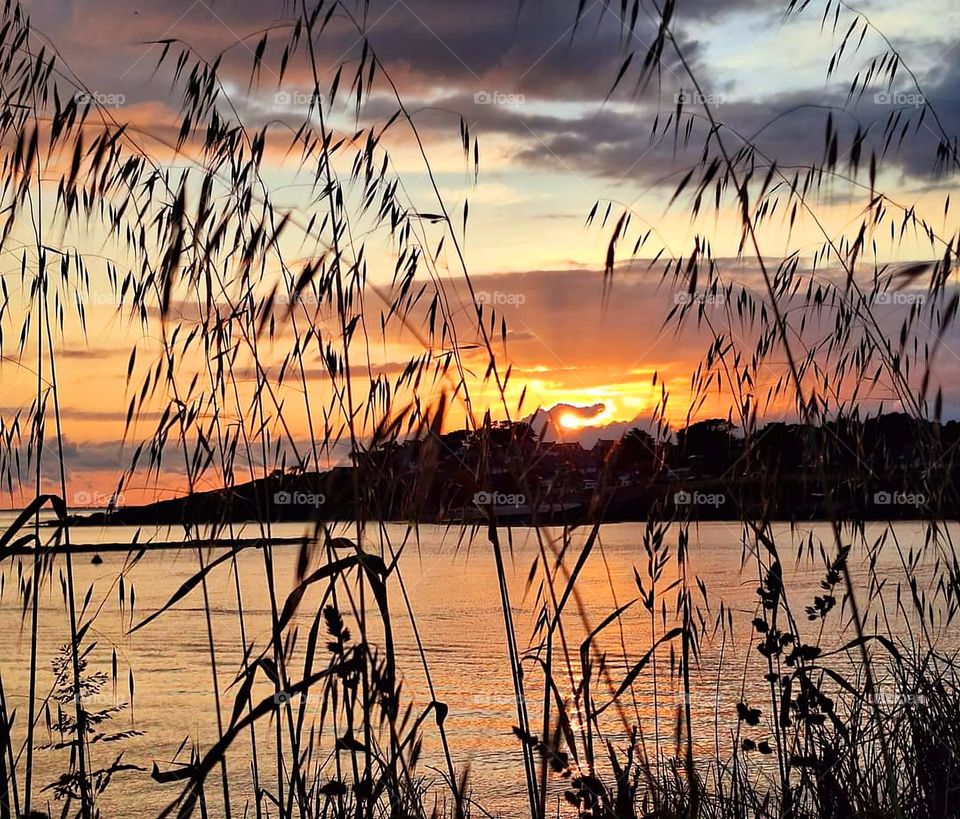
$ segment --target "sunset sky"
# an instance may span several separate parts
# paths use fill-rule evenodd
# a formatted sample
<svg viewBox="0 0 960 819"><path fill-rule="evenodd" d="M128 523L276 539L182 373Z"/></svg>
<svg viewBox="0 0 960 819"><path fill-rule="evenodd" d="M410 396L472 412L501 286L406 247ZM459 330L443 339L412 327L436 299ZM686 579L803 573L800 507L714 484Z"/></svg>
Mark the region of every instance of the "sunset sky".
<svg viewBox="0 0 960 819"><path fill-rule="evenodd" d="M476 293L508 321L513 400L526 387L526 410L563 404L588 407L593 423L565 432L586 441L620 432L652 412L664 384L671 394L672 420L682 422L688 410L691 372L706 351L707 333L662 326L679 293L648 262L663 247L668 255L688 254L694 235L706 236L727 277L759 288L759 271L752 259L735 260L741 231L737 212L691 220L687 205L668 206L678 182L697 159L702 140L693 139L689 150L669 135L650 140L654 121L676 110L676 94L691 91L678 68L643 90L636 87L636 64L609 95L624 59L623 22L599 0L585 3L586 15L574 34L575 2L498 0L470 5L439 0L371 0L363 27L419 128L448 212L459 215L469 198L469 220L463 249ZM291 66L281 84L274 78L278 54L268 49L259 81L251 85L252 56L263 30L293 14L283 4L209 0L174 0L162 3L36 0L29 4L33 25L60 53L61 69L78 78L119 121L132 123L157 156L173 166L186 160L169 150L179 131L179 99L170 93L172 62L156 68L162 47L149 41L179 39L209 59L224 51L221 75L238 114L249 127L301 117L312 84L301 62ZM870 29L858 53L846 55L828 81L826 65L855 18L846 10L822 27L823 3L815 2L800 16L784 17L784 3L749 0L681 0L675 24L713 109L730 129L751 136L784 168L822 160L825 111L832 108L841 135L887 117L893 104L917 112L904 77L897 100L873 93L847 100L851 79L885 44ZM70 474L105 492L129 457L131 442L120 444L130 393L125 372L133 343L142 363L158 341L115 310L102 271L93 264L87 333L68 320L60 356L62 410ZM960 10L952 0L854 2L901 54L950 134L960 132ZM956 230L954 212L945 217L943 203L955 179L933 175L937 138L926 125L889 153L877 184L892 198L913 205L948 236ZM636 236L649 225L653 237L632 263L619 259L608 305L603 304L603 266L610 229L585 223L596 201L634 209ZM394 171L423 213L437 208L420 153L408 130L387 138ZM277 139L267 152L267 179L275 202L308 213L303 175ZM764 254L775 260L792 251L807 265L823 240L812 221L800 219L791 234L776 220L759 233ZM838 185L818 201L818 216L830 236L844 236L859 220L868 198L864 190ZM360 55L356 29L338 16L317 43L328 86L337 65ZM36 386L30 369L7 359L0 370L0 412L8 417L31 402ZM960 334L945 339L936 361L948 415L960 415ZM354 120L343 106L330 113L344 133L390 118L397 106L381 86ZM412 336L389 337L374 356L382 373L393 374L422 349ZM923 239L911 235L876 249L879 263L904 264L932 257ZM372 281L388 284L394 270L388 244L374 235L369 248ZM460 116L479 140L479 177L464 158L459 139ZM102 236L63 236L91 256L113 256ZM11 253L2 269L15 300L21 261ZM456 283L462 274L448 245L437 264ZM729 403L719 394L694 416L726 415ZM641 60L652 29L640 16L634 45ZM894 333L901 309L893 305L879 314ZM5 347L20 329L16 321L4 329ZM472 310L468 295L457 285L465 316ZM315 389L326 389L319 361ZM175 474L162 486L178 489ZM885 400L881 386L871 400Z"/></svg>

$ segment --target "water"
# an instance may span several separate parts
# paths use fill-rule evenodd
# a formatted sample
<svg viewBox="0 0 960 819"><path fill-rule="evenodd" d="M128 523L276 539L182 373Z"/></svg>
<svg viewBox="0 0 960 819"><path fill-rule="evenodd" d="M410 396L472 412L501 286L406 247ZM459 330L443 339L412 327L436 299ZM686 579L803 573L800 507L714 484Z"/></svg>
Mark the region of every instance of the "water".
<svg viewBox="0 0 960 819"><path fill-rule="evenodd" d="M106 816L127 816L131 810L157 812L177 795L180 785L155 783L148 774L155 761L166 771L183 741L206 750L217 738L204 602L199 588L143 629L129 634L129 627L158 609L199 567L195 549L150 551L130 570L125 552L104 552L99 566L84 554L73 560L78 606L90 594L83 623L96 611L84 643L97 643L89 658L89 672L104 671L108 678L98 703L129 702L128 674L134 675L133 705L104 726L108 732L135 729L144 734L97 747L97 759L108 762L123 750L123 760L145 770L119 774L101 801ZM446 725L456 766L470 765L472 796L488 810L510 815L525 805L519 744L512 732L516 717L494 557L483 533L461 543L458 530L422 526L418 541L408 539L400 567L438 699L451 707ZM694 742L699 754L729 753L730 727L715 733L718 712L723 725L736 727L735 706L742 698L763 705L762 659L750 646L756 640L749 623L758 614L756 562L749 558L742 569L742 529L732 523L708 523L691 532L689 576L703 580L709 596L705 599L694 582L694 602L702 608L705 627L699 664L693 671L695 725L703 725ZM605 526L598 548L586 563L567 610L566 635L579 680L578 649L586 633L617 607L639 596L633 569L646 576L642 523ZM0 602L0 669L9 709L17 709L17 726L24 725L30 650L29 615L23 616L18 577L30 575L30 559L6 558ZM243 663L236 588L230 560L211 573L208 589L224 721L229 719L237 689L230 687ZM813 524L792 531L786 524L776 528L792 604L799 613L822 591L823 561L806 559L794 566L797 547L811 535L833 549L829 525ZM530 648L537 606L537 587L527 588L527 577L539 546L532 530L513 529L508 559L509 591L519 646ZM595 640L617 682L651 645L650 617L637 603ZM405 603L395 580L388 587L405 702L419 715L431 700ZM45 696L54 681L49 662L70 634L59 579L65 559L58 557L40 598L39 691ZM237 558L247 640L262 650L270 635L270 610L261 551L247 548ZM251 799L249 741L244 734L229 754L234 809ZM649 669L639 676L632 697L624 695L629 717L639 712L648 742L652 742L652 688ZM280 547L274 551L277 594L281 604L294 584L298 547ZM425 721L425 752L420 773L435 780L443 766L432 716ZM74 542L98 544L128 542L135 532L119 528L74 530ZM891 578L888 598L903 572L900 556L890 540L879 552L877 574ZM62 768L62 754L40 750L35 755L36 784L45 786ZM266 787L273 787L272 722L257 731ZM925 527L918 523L896 523L891 529L904 551L922 545ZM321 598L321 583L304 598L299 611L300 650ZM821 643L837 647L852 638L835 612ZM712 636L721 601L734 620L734 638ZM532 661L527 666L534 726L542 682ZM856 547L852 563L857 583L867 584L862 547ZM659 698L664 714L672 713L679 699L661 683ZM207 784L210 816L220 815L217 778ZM296 537L306 530L301 523L274 526L275 537ZM623 747L623 728L610 708L610 740ZM572 568L586 532L575 535L564 565ZM677 561L671 559L657 587L664 590L676 577ZM915 571L922 583L932 582L933 563L925 558ZM384 527L395 549L404 539L405 526ZM141 539L176 540L175 531L141 532ZM666 628L674 624L673 591L667 595ZM816 642L819 623L801 623L810 642ZM867 542L872 542L885 528L880 524L867 527ZM255 690L255 702L271 693L266 681ZM670 649L657 652L662 669L669 666ZM115 692L111 674L114 650L119 666ZM330 753L331 739L322 737L318 756ZM118 579L123 572L125 605L121 608ZM895 620L891 627L907 638L907 626ZM308 712L318 717L317 703L308 700ZM555 781L551 787L555 799L564 783ZM605 702L610 694L600 689L596 701ZM41 741L48 739L41 710ZM667 538L675 555L676 534ZM237 536L256 536L250 527ZM569 692L569 678L558 682Z"/></svg>

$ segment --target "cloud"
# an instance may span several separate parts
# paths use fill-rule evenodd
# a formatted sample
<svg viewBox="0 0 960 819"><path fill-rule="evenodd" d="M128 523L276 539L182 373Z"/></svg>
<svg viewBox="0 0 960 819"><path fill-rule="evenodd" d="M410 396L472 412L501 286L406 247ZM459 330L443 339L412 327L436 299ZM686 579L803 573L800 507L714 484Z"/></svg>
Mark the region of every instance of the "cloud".
<svg viewBox="0 0 960 819"><path fill-rule="evenodd" d="M461 114L479 135L509 137L512 162L522 166L633 182L675 184L670 174L695 162L708 124L696 122L692 149L686 151L671 134L651 143L651 124L658 113L662 124L675 110L675 93L686 89L681 68L669 64L642 95L635 95L636 68L627 73L614 101L605 101L624 59L625 47L643 54L654 32L653 21L642 13L632 40L617 16L617 4L591 2L574 37L575 2L500 0L477 4L439 0L372 0L361 22L368 40L390 73L419 125L428 131L456 129L449 113ZM179 124L171 117L178 100L171 98L168 71L153 72L163 47L149 42L166 38L180 38L209 60L224 51L220 77L249 125L257 127L274 118L295 120L302 113L274 106L281 46L290 33L289 20L297 8L223 0L213 3L182 0L140 9L121 4L38 0L32 10L35 24L55 42L66 61L93 91L123 96L121 119L128 118L172 141ZM759 134L759 147L785 167L809 164L822 157L826 105L848 111L835 117L848 144L858 123L875 123L875 148L883 146L882 122L891 111L890 104L875 105L872 92L860 105L847 106L845 89L816 87L752 100L731 87L719 68L709 64L702 34L706 26L741 18L758 24L776 16L761 0L698 0L680 5L674 31L708 94L723 101L714 106L734 151L740 146L734 133ZM323 85L329 84L339 63L349 64L341 88L346 88L364 44L355 24L341 10L316 39ZM960 129L960 56L948 52L924 80L926 93L942 109L941 120L950 134ZM933 118L894 151L891 163L912 176L928 177L937 151ZM282 89L309 89L313 83L302 47L290 58ZM385 85L360 114L362 123L381 122L393 114L397 105ZM254 52L262 32L272 26L267 51L249 100ZM781 35L788 44L792 33L785 27Z"/></svg>
<svg viewBox="0 0 960 819"><path fill-rule="evenodd" d="M475 89L476 83L496 83L547 99L599 98L605 95L621 61L624 27L613 4L594 2L586 5L584 17L574 38L576 3L545 0L493 0L480 4L439 0L372 0L365 11L359 3L354 21L348 19L346 3L315 38L319 71L330 74L343 59L359 57L364 35L405 93L446 86ZM249 83L254 51L263 31L272 28L270 40L278 44L291 36L291 20L299 11L299 4L254 4L237 0L211 2L182 0L136 8L117 2L38 0L31 7L34 24L57 44L66 62L79 71L93 88L125 93L130 100L143 99L143 91L158 92L164 85L146 83L163 48L156 40L179 39L191 45L197 53L211 60L223 51L223 75L242 89ZM715 17L761 5L755 0L698 0L683 5L684 19ZM291 80L305 82L311 73L301 59L304 48L288 64ZM261 71L267 84L273 80L280 52L267 52ZM652 21L642 16L637 24L638 42L646 42L654 29Z"/></svg>
<svg viewBox="0 0 960 819"><path fill-rule="evenodd" d="M120 472L126 464L126 460L121 442L117 440L99 441L82 441L64 436L62 443L62 451L64 471L69 484L75 477L90 473L99 473L108 472L118 476ZM59 475L60 459L57 447L48 445L44 448L42 458L42 471L47 477Z"/></svg>
<svg viewBox="0 0 960 819"><path fill-rule="evenodd" d="M631 429L638 428L651 433L655 431L655 423L650 415L642 414L630 419L621 421L603 421L606 408L604 404L597 404L587 407L582 407L561 403L547 409L538 410L524 420L546 441L576 442L588 450L599 440L618 440ZM574 415L585 420L582 426L567 426L560 420L565 416Z"/></svg>
<svg viewBox="0 0 960 819"><path fill-rule="evenodd" d="M129 350L120 348L110 347L86 347L74 348L65 346L57 352L57 357L62 359L91 360L101 360L108 359L119 356L129 356Z"/></svg>
<svg viewBox="0 0 960 819"><path fill-rule="evenodd" d="M614 276L610 301L604 308L602 272L593 269L537 270L521 274L495 274L472 277L475 290L488 295L485 311L494 310L511 329L526 334L507 345L507 357L535 400L547 407L558 404L614 403L618 420L642 414L659 399L659 387L652 386L653 376L672 393L673 414L686 413L691 372L714 345L713 333L705 322L697 322L697 304L691 308L687 286L662 277L663 266L639 262ZM750 319L750 309L739 312L735 303L705 298L704 314L715 330L749 358L757 340L757 329ZM934 380L943 386L946 406L960 404L960 393L949 385L960 371L960 328L952 327L943 336L943 347L934 365ZM804 349L817 349L822 342L834 338L836 314L828 304L819 311L806 310L802 333ZM745 288L759 302L766 301L758 269L752 263L719 259L716 264L724 280ZM898 339L901 325L910 310L911 293L899 293L873 308L884 336ZM879 383L858 385L859 399L866 404L883 400L897 402L883 378ZM757 396L764 396L781 374L782 355L772 352L764 379L751 386ZM712 392L710 412L725 415L731 399L726 387ZM783 309L799 333L800 295ZM934 325L927 308L913 331L922 339ZM681 325L668 314L688 304L688 317ZM818 271L816 281L825 286L831 279L830 271ZM843 395L855 385L842 380L833 386ZM814 281L810 271L798 271L799 282Z"/></svg>
<svg viewBox="0 0 960 819"><path fill-rule="evenodd" d="M523 139L515 158L522 164L634 183L657 184L672 190L686 172L702 159L703 146L712 127L698 106L685 105L679 131L661 130L668 117L676 117L676 105L668 95L659 107L643 106L630 110L619 107L598 108L575 119L501 111L485 120L485 130ZM735 155L749 141L755 146L757 163L763 168L772 160L788 174L823 161L825 154L824 135L829 115L840 137L840 170L844 172L858 127L868 133L862 148L861 171L873 149L878 157L884 155L886 120L895 109L901 112L900 128L909 121L909 139L891 144L885 164L922 179L934 175L939 135L919 124L921 109L907 102L897 108L897 99L910 100L917 95L906 92L871 94L851 105L842 94L811 93L802 92L754 101L716 94L723 101L712 105L713 114L721 125L721 135L730 154ZM947 126L960 124L955 104L944 105ZM662 128L655 137L650 129L656 117Z"/></svg>
<svg viewBox="0 0 960 819"><path fill-rule="evenodd" d="M371 364L369 368L362 365L351 366L350 373L352 378L366 379L371 376L375 378L382 375L394 375L403 372L407 367L407 362L386 362L381 364ZM280 375L280 365L266 365L259 371L253 367L234 367L232 371L233 376L239 381L254 381L263 376L272 381L277 379ZM303 375L309 381L331 381L330 371L323 366L304 366ZM298 367L288 365L285 374L286 382L299 382L302 373Z"/></svg>
<svg viewBox="0 0 960 819"><path fill-rule="evenodd" d="M63 420L90 421L114 423L118 425L125 423L127 416L125 411L100 410L87 410L69 407L61 408L60 415ZM162 413L155 411L141 411L137 416L138 421L153 420L160 418Z"/></svg>

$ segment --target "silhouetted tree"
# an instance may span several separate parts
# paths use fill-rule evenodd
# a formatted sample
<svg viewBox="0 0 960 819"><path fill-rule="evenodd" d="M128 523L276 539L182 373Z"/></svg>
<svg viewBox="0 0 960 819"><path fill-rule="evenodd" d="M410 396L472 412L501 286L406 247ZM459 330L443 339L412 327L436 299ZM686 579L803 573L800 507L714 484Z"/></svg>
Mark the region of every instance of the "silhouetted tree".
<svg viewBox="0 0 960 819"><path fill-rule="evenodd" d="M657 461L657 444L654 438L647 432L638 428L633 428L624 435L616 452L615 468L622 470L639 470L647 472L653 471Z"/></svg>
<svg viewBox="0 0 960 819"><path fill-rule="evenodd" d="M676 450L679 464L692 464L701 475L716 476L728 471L739 457L743 448L743 442L733 435L733 425L726 419L709 419L691 425L677 432Z"/></svg>

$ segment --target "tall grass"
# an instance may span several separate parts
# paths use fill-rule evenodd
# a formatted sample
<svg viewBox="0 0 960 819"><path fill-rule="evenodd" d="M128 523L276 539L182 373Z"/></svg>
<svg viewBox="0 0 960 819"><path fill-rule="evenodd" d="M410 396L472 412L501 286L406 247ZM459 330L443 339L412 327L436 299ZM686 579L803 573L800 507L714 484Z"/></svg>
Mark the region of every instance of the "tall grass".
<svg viewBox="0 0 960 819"><path fill-rule="evenodd" d="M91 293L108 281L120 315L143 333L128 359L125 438L133 450L117 494L176 469L189 491L254 481L265 493L252 508L257 544L240 539L232 517L206 524L184 521L182 537L197 570L156 610L137 613L132 578L148 546L135 541L110 589L137 640L186 599L200 599L215 738L183 744L174 763L152 768L152 785L169 795L163 816L349 817L486 815L446 722L459 703L442 701L400 559L416 545L421 521L411 520L400 543L381 522L399 492L413 511L425 508L445 429L463 423L476 459L464 464L477 488L494 487L494 463L506 463L529 498L530 441L497 425L535 412L512 385L504 317L477 302L463 247L469 209L454 215L443 200L415 119L365 34L366 8L338 2L290 4L289 19L248 37L252 93L267 93L288 74L311 77L308 108L280 122L250 125L220 74L226 54L207 60L179 40L160 41L158 64L180 99L178 137L171 143L116 120L35 30L18 2L6 0L0 25L2 248L16 262L21 291L10 296L5 274L0 315L3 367L36 372L34 402L1 425L0 471L10 492L33 497L0 539L14 591L31 650L24 712L11 706L10 673L0 666L0 818L46 813L103 816L105 794L125 778L149 776L117 752L138 728L108 732L104 724L134 705L136 668L94 671L104 654L94 635L107 598L76 586L58 349L71 322L86 328ZM942 639L957 610L960 568L946 520L926 520L923 544L901 544L892 525L869 537L864 522L831 516L831 539L802 538L795 558L770 516L741 507L737 479L750 474L772 498L779 469L761 458L760 431L771 407L786 407L818 434L817 480L827 497L843 477L872 472L863 440L840 439L838 426L860 418L880 389L913 418L935 422L913 427L930 494L952 494L952 459L944 460L936 438L943 408L934 367L938 343L955 322L959 297L949 286L959 240L878 189L887 151L926 120L941 136L935 162L954 171L957 144L928 104L847 135L826 112L823 160L803 168L786 168L723 123L707 101L694 112L680 104L652 126L651 140L699 143L698 162L679 178L671 206L686 205L697 229L730 212L740 221L740 257L757 268L752 283L731 278L703 233L686 254L671 253L632 210L598 201L586 221L609 231L604 294L615 292L622 253L691 297L665 316L665 331L697 326L710 342L691 380L690 419L711 393L722 393L744 444L740 459L719 479L738 511L743 574L756 584L756 609L749 618L714 596L696 574L697 524L673 508L655 508L637 546L634 595L594 623L582 589L586 567L604 561L604 515L614 487L601 478L587 526L537 527L524 604L534 607L534 632L520 634L511 579L512 536L489 507L484 524L461 530L495 566L507 664L501 683L516 707L514 733L524 792L512 815L640 816L943 817L957 815L958 671ZM278 474L316 479L345 452L353 457L350 522L317 521L299 551L292 591L278 578L270 486ZM650 88L668 64L708 100L676 29L676 4L657 8L653 40L634 56L635 37L624 36L623 67L611 84ZM863 16L829 0L822 16L850 26L841 48L878 37L883 51L853 83L853 96L895 79L903 60ZM812 269L800 264L800 248L774 257L763 249L763 231L778 218L787 237L799 221L823 230ZM864 198L862 218L838 239L820 225L818 198L840 184ZM244 609L240 553L256 547L271 633L252 633ZM397 648L398 610L407 615L430 700L418 704L405 695ZM417 146L431 201L412 201L387 149L395 137ZM716 687L739 683L741 699L729 713L716 705L709 723L699 717L705 653L719 653ZM55 658L41 657L44 590L60 590L70 641ZM277 156L298 157L293 171L309 192L307 207L285 208L264 172ZM904 284L924 293L892 337L877 320L876 297ZM332 26L353 26L359 43L328 76L316 50ZM376 348L401 336L423 346L393 382L377 369ZM931 261L896 268L881 262L908 232L929 242ZM239 638L219 632L210 593L216 583L232 589ZM410 437L421 441L415 470L398 477L379 454ZM805 600L785 585L791 562L822 572L821 594ZM463 119L454 122L467 173L478 174L478 140ZM361 127L359 114L374 93L393 99L395 114ZM662 387L655 417L656 445L671 439L669 392ZM52 783L35 781L38 754L59 754L64 772ZM86 255L69 244L72 235L106 235L102 251ZM637 2L620 7L625 32L639 35ZM898 555L903 573L890 577L877 569L880 553ZM117 692L127 676L127 699L95 707L109 681ZM390 285L380 284L381 246L395 259ZM439 746L440 767L432 771L422 749L427 736ZM455 267L454 286L439 260L444 246ZM44 662L53 661L53 686L41 690ZM317 390L311 377L319 360L328 389ZM730 660L748 642L757 662ZM788 16L812 13L806 3L789 5ZM624 623L641 621L641 645ZM718 310L699 295L725 296Z"/></svg>

